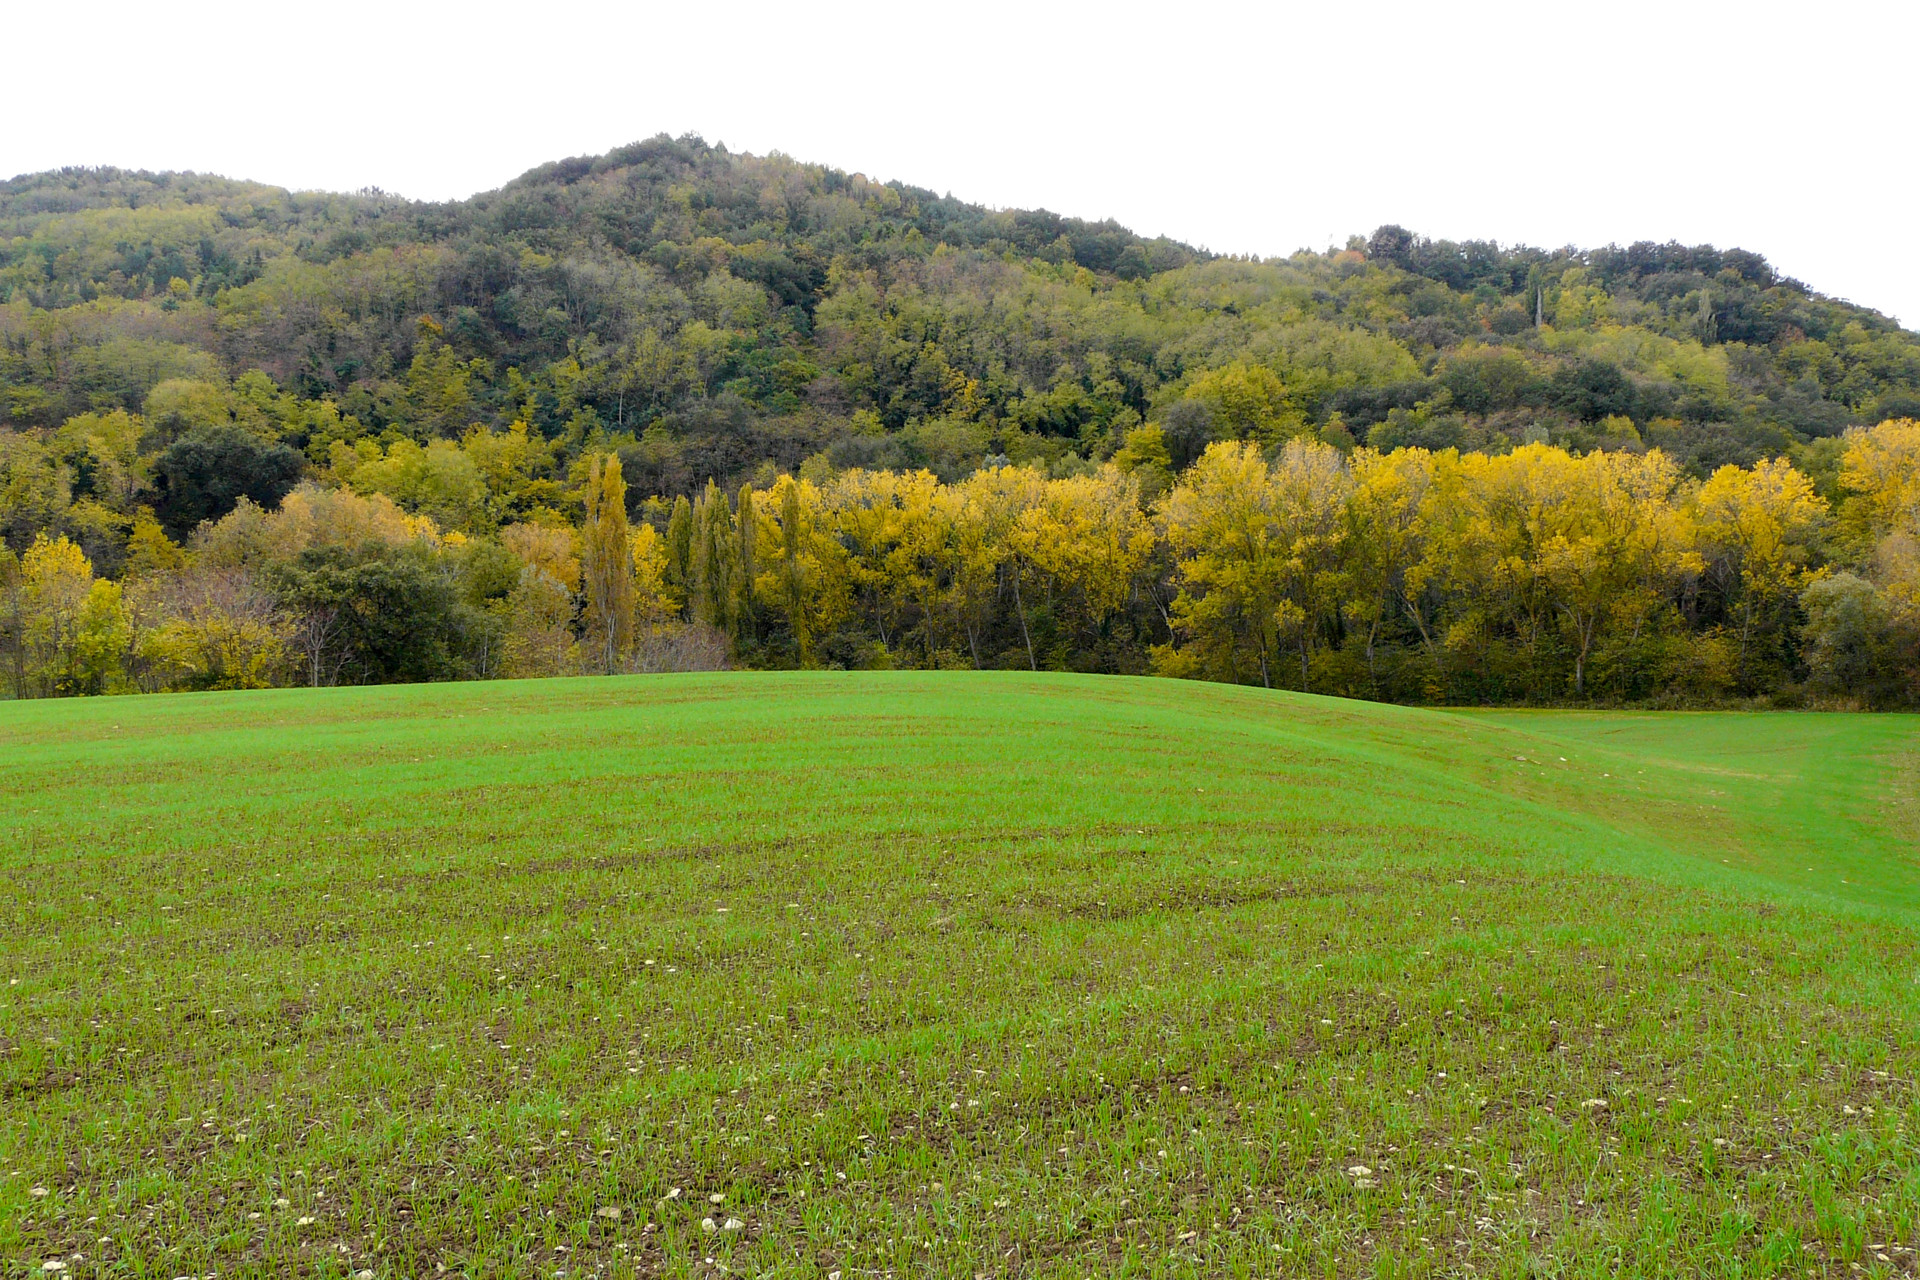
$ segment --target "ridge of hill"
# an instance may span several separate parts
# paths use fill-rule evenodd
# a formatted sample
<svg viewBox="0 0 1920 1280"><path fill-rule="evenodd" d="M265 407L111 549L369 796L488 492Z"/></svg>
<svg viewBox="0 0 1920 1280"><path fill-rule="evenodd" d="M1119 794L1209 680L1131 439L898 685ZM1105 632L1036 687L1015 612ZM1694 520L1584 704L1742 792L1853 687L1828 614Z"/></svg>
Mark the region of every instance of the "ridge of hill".
<svg viewBox="0 0 1920 1280"><path fill-rule="evenodd" d="M1431 241L1389 225L1339 251L1252 262L1040 210L992 210L903 184L664 135L598 156L552 162L469 200L419 204L381 193L300 193L212 176L70 169L0 183L0 424L43 427L108 404L140 411L154 385L170 378L226 380L260 369L290 396L335 404L340 425L290 428L287 440L320 462L333 439L433 435L521 420L554 439L656 431L659 493L739 479L766 461L791 468L811 453L960 472L991 454L1106 457L1133 423L1166 417L1202 372L1245 361L1273 369L1301 421L1333 439L1493 448L1544 432L1577 448L1617 442L1621 421L1699 470L1785 451L1854 424L1920 413L1920 339L1873 310L1824 297L1745 250L1646 244L1585 250ZM412 375L415 357L443 345L468 373L454 404Z"/></svg>

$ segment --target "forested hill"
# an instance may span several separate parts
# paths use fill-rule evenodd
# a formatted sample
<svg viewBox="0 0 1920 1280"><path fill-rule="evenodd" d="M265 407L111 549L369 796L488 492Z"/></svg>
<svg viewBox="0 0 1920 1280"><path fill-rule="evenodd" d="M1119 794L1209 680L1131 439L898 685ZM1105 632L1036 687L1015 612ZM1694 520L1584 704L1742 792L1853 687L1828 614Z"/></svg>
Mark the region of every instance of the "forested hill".
<svg viewBox="0 0 1920 1280"><path fill-rule="evenodd" d="M999 211L829 168L661 137L596 158L557 162L465 202L304 193L200 175L68 169L0 185L0 692L46 694L746 665L1041 667L1203 676L1413 702L1842 700L1920 705L1920 340L1875 312L1818 295L1745 250L1646 244L1581 251L1432 241L1388 225L1339 249L1252 261L1042 211Z"/></svg>
<svg viewBox="0 0 1920 1280"><path fill-rule="evenodd" d="M1748 251L1646 244L1582 252L1429 241L1388 226L1338 252L1248 262L1045 212L998 211L816 165L661 137L594 158L552 163L471 201L423 205L382 194L308 194L195 175L67 169L0 185L0 413L12 428L51 428L88 409L144 410L163 383L156 444L217 414L224 395L230 420L266 414L280 439L322 468L334 441L450 436L520 420L570 448L603 436L621 446L635 493L685 491L822 454L842 464L926 465L951 478L994 454L1051 464L1110 455L1130 425L1164 419L1178 463L1211 438L1314 430L1331 441L1495 448L1533 435L1578 448L1655 442L1696 471L1779 453L1860 424L1920 411L1920 339L1873 311L1819 296Z"/></svg>

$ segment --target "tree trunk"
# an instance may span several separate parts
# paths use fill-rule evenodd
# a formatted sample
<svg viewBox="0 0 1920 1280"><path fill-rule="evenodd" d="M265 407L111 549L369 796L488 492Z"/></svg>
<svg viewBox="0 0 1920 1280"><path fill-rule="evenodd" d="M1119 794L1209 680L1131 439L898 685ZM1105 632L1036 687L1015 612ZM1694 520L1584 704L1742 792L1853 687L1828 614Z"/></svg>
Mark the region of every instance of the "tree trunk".
<svg viewBox="0 0 1920 1280"><path fill-rule="evenodd" d="M933 625L934 613L929 604L926 596L922 594L919 601L923 620L923 640L930 667L937 667L937 660L934 644Z"/></svg>
<svg viewBox="0 0 1920 1280"><path fill-rule="evenodd" d="M1576 658L1576 698L1584 698L1584 667L1590 653L1593 636L1597 626L1598 617L1597 613L1581 631L1581 646Z"/></svg>
<svg viewBox="0 0 1920 1280"><path fill-rule="evenodd" d="M1024 640L1029 656L1031 670L1037 671L1037 664L1029 632L1020 589L1020 574L1017 565L1014 567L1013 580L1017 611L1021 625Z"/></svg>
<svg viewBox="0 0 1920 1280"><path fill-rule="evenodd" d="M1370 688L1374 698L1378 699L1379 691L1375 660L1375 643L1379 624L1376 619L1369 627L1365 647L1365 651L1369 673Z"/></svg>
<svg viewBox="0 0 1920 1280"><path fill-rule="evenodd" d="M1445 679L1444 663L1436 644L1427 629L1423 617L1411 598L1402 593L1402 601L1405 605L1419 632L1424 646L1435 664L1436 672L1441 678Z"/></svg>

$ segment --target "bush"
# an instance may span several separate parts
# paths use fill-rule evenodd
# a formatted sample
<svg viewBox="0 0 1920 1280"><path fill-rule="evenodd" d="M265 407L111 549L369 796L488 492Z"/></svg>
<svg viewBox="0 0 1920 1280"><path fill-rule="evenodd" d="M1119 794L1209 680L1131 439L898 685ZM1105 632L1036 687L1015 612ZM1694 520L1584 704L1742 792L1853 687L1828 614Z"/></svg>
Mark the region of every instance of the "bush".
<svg viewBox="0 0 1920 1280"><path fill-rule="evenodd" d="M1886 606L1874 585L1854 574L1841 572L1817 581L1805 589L1800 600L1807 619L1802 635L1810 692L1858 698L1870 703L1883 703L1896 697L1901 683Z"/></svg>

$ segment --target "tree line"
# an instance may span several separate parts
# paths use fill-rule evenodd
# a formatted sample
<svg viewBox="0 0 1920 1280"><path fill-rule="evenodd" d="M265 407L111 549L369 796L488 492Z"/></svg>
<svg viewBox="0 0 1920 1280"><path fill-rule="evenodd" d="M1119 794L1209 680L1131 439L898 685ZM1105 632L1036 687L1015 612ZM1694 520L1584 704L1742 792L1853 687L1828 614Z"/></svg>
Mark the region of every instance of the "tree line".
<svg viewBox="0 0 1920 1280"><path fill-rule="evenodd" d="M1696 481L1660 450L1577 453L1539 441L1498 454L1413 448L1341 450L1312 436L1213 442L1179 472L1158 423L1133 428L1112 460L1067 476L1005 462L947 483L930 471L816 468L632 505L618 451L587 451L563 487L575 519L546 506L483 535L448 529L350 471L332 488L305 480L270 507L245 497L177 543L150 509L136 513L119 577L101 577L73 538L40 532L21 555L0 550L0 652L14 696L715 668L719 666L1001 668L1153 673L1411 702L1713 704L1743 699L1896 707L1920 702L1920 422L1897 419L1843 436L1835 502L1785 458L1722 467ZM481 462L498 441L472 439L480 482L472 500L511 510L514 468Z"/></svg>

